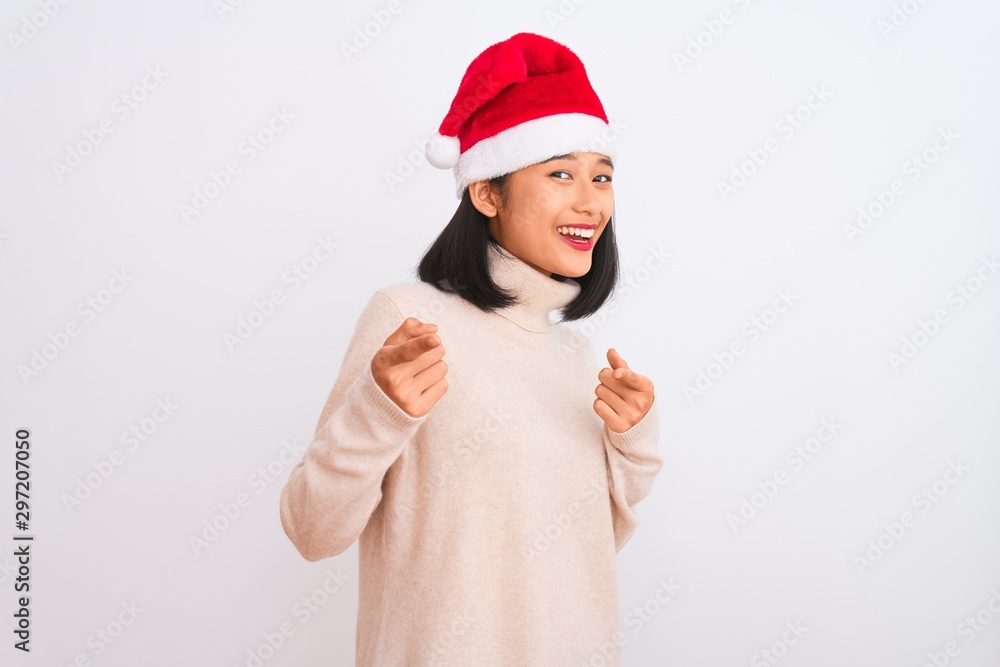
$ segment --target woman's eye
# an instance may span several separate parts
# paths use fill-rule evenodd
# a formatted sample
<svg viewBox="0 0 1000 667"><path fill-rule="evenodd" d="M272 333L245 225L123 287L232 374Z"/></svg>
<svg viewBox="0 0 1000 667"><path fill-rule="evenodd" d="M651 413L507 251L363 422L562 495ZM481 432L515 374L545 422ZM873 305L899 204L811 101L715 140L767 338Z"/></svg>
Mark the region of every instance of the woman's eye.
<svg viewBox="0 0 1000 667"><path fill-rule="evenodd" d="M567 171L563 170L559 170L551 173L550 175L558 178L561 180L571 179L572 177ZM609 183L612 181L611 177L605 174L603 174L596 177L595 178L598 182Z"/></svg>

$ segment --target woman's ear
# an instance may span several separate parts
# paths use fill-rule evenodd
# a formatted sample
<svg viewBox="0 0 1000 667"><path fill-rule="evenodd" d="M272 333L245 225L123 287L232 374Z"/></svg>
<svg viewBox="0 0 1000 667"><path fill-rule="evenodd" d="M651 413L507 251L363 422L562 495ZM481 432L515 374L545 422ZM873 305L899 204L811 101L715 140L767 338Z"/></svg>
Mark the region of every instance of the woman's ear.
<svg viewBox="0 0 1000 667"><path fill-rule="evenodd" d="M468 187L470 199L474 207L486 217L491 218L497 215L498 208L495 199L495 195L488 181L482 180L471 183Z"/></svg>

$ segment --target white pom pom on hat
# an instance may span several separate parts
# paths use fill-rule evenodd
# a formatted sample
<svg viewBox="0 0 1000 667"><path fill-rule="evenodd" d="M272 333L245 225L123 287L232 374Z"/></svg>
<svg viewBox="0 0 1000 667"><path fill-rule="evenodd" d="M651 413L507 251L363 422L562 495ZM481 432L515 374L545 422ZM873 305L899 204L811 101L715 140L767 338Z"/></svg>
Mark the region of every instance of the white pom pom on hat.
<svg viewBox="0 0 1000 667"><path fill-rule="evenodd" d="M441 169L449 169L454 167L458 164L460 157L460 142L458 138L453 136L445 136L439 133L435 133L428 141L426 145L425 152L428 162L435 167Z"/></svg>

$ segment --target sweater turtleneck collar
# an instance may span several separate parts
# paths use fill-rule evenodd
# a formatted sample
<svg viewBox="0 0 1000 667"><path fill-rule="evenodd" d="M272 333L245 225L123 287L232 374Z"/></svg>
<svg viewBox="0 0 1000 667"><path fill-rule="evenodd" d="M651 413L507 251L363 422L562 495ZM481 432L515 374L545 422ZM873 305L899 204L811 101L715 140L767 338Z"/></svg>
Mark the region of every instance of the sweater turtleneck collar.
<svg viewBox="0 0 1000 667"><path fill-rule="evenodd" d="M494 311L527 331L547 333L553 329L548 317L551 311L563 308L576 298L582 289L580 284L571 278L559 281L537 270L496 243L492 241L488 243L488 258L490 275L496 284L503 289L517 296L519 302Z"/></svg>

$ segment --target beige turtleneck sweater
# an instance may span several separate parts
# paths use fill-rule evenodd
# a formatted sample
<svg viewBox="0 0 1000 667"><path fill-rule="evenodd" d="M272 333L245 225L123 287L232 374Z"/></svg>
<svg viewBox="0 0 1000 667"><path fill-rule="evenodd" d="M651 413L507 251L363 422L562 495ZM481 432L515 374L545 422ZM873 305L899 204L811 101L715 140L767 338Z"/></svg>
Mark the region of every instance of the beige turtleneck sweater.
<svg viewBox="0 0 1000 667"><path fill-rule="evenodd" d="M657 402L628 432L613 433L593 410L599 369L609 365L587 339L563 324L550 325L549 313L568 304L581 290L576 280L555 281L491 242L488 268L498 285L515 290L522 303L488 314L458 297L421 282L396 284L376 290L361 315L311 444L292 471L280 497L280 519L287 536L307 561L339 555L359 539L359 604L356 640L356 665L385 667L426 665L547 667L596 664L619 665L620 631L616 555L638 525L635 505L647 495L663 462L658 450ZM369 365L375 352L409 315L434 324L446 350L448 390L426 415L414 419L394 403L375 382Z"/></svg>

